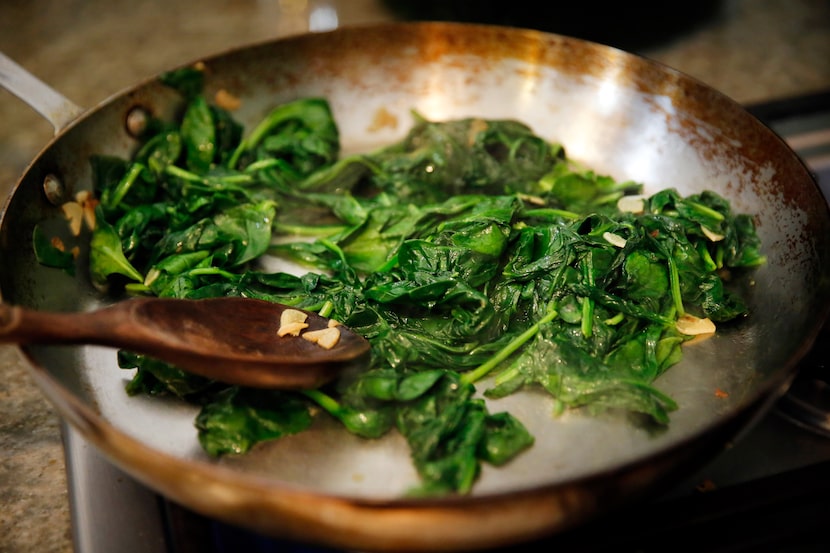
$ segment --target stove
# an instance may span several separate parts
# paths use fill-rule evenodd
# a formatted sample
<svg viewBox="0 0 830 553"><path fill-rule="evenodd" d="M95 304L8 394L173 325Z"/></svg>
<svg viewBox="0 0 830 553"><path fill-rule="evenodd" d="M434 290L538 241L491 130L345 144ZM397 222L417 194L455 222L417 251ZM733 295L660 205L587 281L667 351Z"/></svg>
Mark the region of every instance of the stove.
<svg viewBox="0 0 830 553"><path fill-rule="evenodd" d="M511 551L559 548L564 553L652 553L678 552L711 553L765 552L788 553L827 553L830 549L830 381L827 370L830 329L824 329L787 394L761 419L711 462L658 498L611 514L585 526L543 540L510 547ZM77 553L213 553L330 552L334 550L270 538L198 515L146 488L109 463L74 430L65 424L63 430L74 545ZM749 110L784 138L814 172L825 196L830 199L830 91L813 95L750 106Z"/></svg>

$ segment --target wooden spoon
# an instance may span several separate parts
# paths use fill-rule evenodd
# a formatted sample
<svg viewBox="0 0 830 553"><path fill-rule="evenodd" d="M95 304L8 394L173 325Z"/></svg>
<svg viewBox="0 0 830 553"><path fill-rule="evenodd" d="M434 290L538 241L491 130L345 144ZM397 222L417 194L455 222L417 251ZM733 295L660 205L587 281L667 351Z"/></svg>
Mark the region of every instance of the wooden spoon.
<svg viewBox="0 0 830 553"><path fill-rule="evenodd" d="M223 297L197 300L142 298L129 299L95 311L74 313L46 312L0 303L0 342L23 344L90 344L121 348L165 361L189 372L222 382L262 388L305 389L317 387L333 379L347 365L368 353L370 346L365 339L342 325L335 326L340 332L338 342L329 349L304 337L307 332L328 328L330 320L314 313L262 300L234 297ZM306 313L308 326L297 335L278 336L282 313L289 308Z"/></svg>

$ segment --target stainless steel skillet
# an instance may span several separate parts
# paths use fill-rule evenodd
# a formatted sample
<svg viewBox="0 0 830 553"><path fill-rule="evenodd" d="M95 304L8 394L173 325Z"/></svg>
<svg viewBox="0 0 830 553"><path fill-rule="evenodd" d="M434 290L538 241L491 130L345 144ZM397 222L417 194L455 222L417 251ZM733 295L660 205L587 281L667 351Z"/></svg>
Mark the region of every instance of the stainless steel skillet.
<svg viewBox="0 0 830 553"><path fill-rule="evenodd" d="M527 393L492 403L492 410L508 410L520 417L538 439L533 449L505 468L486 470L471 496L431 500L402 499L402 493L415 481L404 443L394 436L367 443L324 423L307 433L266 445L243 457L214 463L200 452L192 423L195 412L180 403L127 397L111 352L93 348L26 347L36 382L63 417L115 463L142 482L194 510L271 534L350 549L400 551L445 551L505 545L562 530L653 493L717 454L783 393L827 315L830 220L827 205L807 169L782 141L728 97L674 70L615 49L566 37L512 28L434 23L400 23L356 28L278 40L205 57L210 94L226 89L243 101L235 115L249 127L277 102L320 94L331 100L347 151L365 150L399 138L408 128L413 107L433 120L473 115L525 120L541 135L564 144L570 156L617 178L640 180L652 191L672 185L685 194L711 188L728 198L738 211L755 213L769 263L757 272L749 293L752 314L746 321L686 350L685 359L658 383L681 404L666 432L654 436L624 421L571 414L554 420L547 398ZM101 301L83 277L74 278L39 266L31 253L32 225L59 217L59 203L90 185L89 154L127 155L137 146L128 129L142 112L171 117L179 106L177 95L150 79L85 112L69 105L70 117L52 119L59 131L27 169L4 206L0 228L0 292L5 301L43 309L86 309Z"/></svg>

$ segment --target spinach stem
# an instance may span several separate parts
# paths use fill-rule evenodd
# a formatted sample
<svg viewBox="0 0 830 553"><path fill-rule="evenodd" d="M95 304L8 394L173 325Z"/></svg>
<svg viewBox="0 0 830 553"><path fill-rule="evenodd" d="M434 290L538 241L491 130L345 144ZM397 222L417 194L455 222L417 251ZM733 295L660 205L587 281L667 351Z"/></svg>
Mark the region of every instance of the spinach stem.
<svg viewBox="0 0 830 553"><path fill-rule="evenodd" d="M594 301L587 296L582 298L582 309L581 332L587 338L592 337L593 323ZM589 252L585 257L582 266L585 283L592 288L595 284L593 273L592 254Z"/></svg>
<svg viewBox="0 0 830 553"><path fill-rule="evenodd" d="M697 202L691 201L686 201L686 204L692 207L696 211L708 217L710 217L718 221L723 221L725 218L723 214L703 204Z"/></svg>
<svg viewBox="0 0 830 553"><path fill-rule="evenodd" d="M325 302L318 312L320 316L328 318L332 313L334 308L334 304L330 300L326 300Z"/></svg>
<svg viewBox="0 0 830 553"><path fill-rule="evenodd" d="M724 266L725 248L719 244L716 249L716 253L714 261L717 269L721 269Z"/></svg>
<svg viewBox="0 0 830 553"><path fill-rule="evenodd" d="M232 174L230 175L224 175L216 179L220 182L224 184L246 184L254 182L254 176L247 174ZM205 181L209 184L212 181Z"/></svg>
<svg viewBox="0 0 830 553"><path fill-rule="evenodd" d="M105 202L108 208L117 207L132 187L138 177L145 168L143 164L136 162L134 162L115 188L115 193L111 198L107 198Z"/></svg>
<svg viewBox="0 0 830 553"><path fill-rule="evenodd" d="M551 309L547 314L511 341L502 349L476 368L461 375L462 382L469 383L473 383L485 376L493 369L516 351L539 332L541 326L553 320L559 315L555 309Z"/></svg>
<svg viewBox="0 0 830 553"><path fill-rule="evenodd" d="M335 417L342 412L342 406L338 401L317 389L307 389L299 391L304 395L316 403L327 412Z"/></svg>
<svg viewBox="0 0 830 553"><path fill-rule="evenodd" d="M203 179L201 176L174 165L169 165L165 167L164 172L168 174L182 179L187 181L194 182L202 183Z"/></svg>
<svg viewBox="0 0 830 553"><path fill-rule="evenodd" d="M126 283L124 287L126 292L131 296L152 294L152 291L149 287L142 283L134 282Z"/></svg>
<svg viewBox="0 0 830 553"><path fill-rule="evenodd" d="M678 317L685 314L680 287L678 269L672 257L668 257L669 274L671 291Z"/></svg>
<svg viewBox="0 0 830 553"><path fill-rule="evenodd" d="M275 233L307 237L330 237L340 233L349 228L345 225L334 225L324 226L326 225L313 226L287 223L280 221L276 221L273 226Z"/></svg>
<svg viewBox="0 0 830 553"><path fill-rule="evenodd" d="M547 218L552 217L559 217L574 220L581 219L582 215L571 211L553 208L540 208L536 209L525 210L525 216L530 217L543 217Z"/></svg>
<svg viewBox="0 0 830 553"><path fill-rule="evenodd" d="M215 267L203 267L201 268L195 268L190 270L188 274L197 276L218 275L228 279L233 280L237 279L240 275Z"/></svg>
<svg viewBox="0 0 830 553"><path fill-rule="evenodd" d="M717 265L709 253L708 248L704 242L700 242L698 245L697 250L703 261L708 271L713 271L717 269Z"/></svg>
<svg viewBox="0 0 830 553"><path fill-rule="evenodd" d="M619 191L615 191L598 197L594 199L594 203L598 205L607 205L616 204L621 197L624 196L624 192L621 190Z"/></svg>
<svg viewBox="0 0 830 553"><path fill-rule="evenodd" d="M624 313L620 312L618 313L612 317L605 320L604 323L610 326L616 325L620 323L624 318L625 317Z"/></svg>

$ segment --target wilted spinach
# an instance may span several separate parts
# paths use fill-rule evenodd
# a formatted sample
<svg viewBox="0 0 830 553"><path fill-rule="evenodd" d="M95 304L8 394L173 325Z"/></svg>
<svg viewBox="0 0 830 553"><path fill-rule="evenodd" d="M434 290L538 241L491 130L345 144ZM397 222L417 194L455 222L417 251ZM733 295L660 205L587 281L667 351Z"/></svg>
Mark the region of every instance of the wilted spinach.
<svg viewBox="0 0 830 553"><path fill-rule="evenodd" d="M504 464L534 443L523 424L508 413L491 413L473 385L491 374L493 385L481 392L493 400L531 386L549 392L556 410L583 407L591 411L611 409L642 414L665 425L677 404L653 385L656 378L679 361L686 339L674 322L687 313L725 324L748 314L744 300L729 290L723 277L764 264L752 217L732 213L728 202L712 191L683 198L672 188L642 198L642 209L621 212L616 203L624 196L642 194L642 185L601 176L569 160L562 145L546 142L522 122L473 118L434 123L414 113L414 125L404 140L373 152L340 158L338 128L326 99L305 98L277 106L247 137L228 111L210 104L201 92L201 74L190 69L164 76L163 81L181 91L186 105L178 122L155 122L133 159L93 158L95 195L100 201L90 256L90 273L97 284L131 293L186 298L228 295L255 297L324 312L365 336L372 344L371 361L362 373L349 375L323 388L296 393L247 390L206 381L153 359L121 351L119 364L135 370L128 393L171 393L203 406L196 423L203 448L211 455L243 453L258 442L304 430L315 404L353 433L373 440L395 429L406 438L423 485L412 493L466 493L473 487L482 463ZM265 272L258 261L265 255L282 257L309 268L305 275Z"/></svg>

